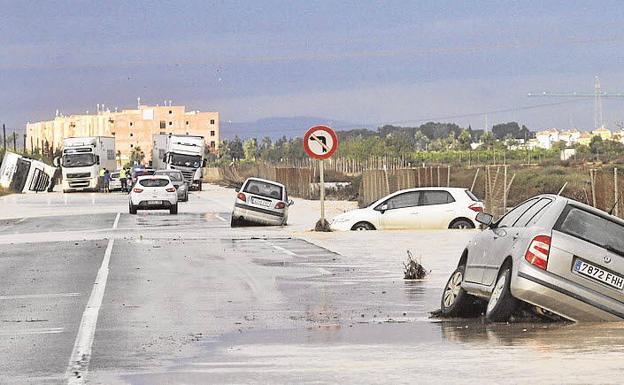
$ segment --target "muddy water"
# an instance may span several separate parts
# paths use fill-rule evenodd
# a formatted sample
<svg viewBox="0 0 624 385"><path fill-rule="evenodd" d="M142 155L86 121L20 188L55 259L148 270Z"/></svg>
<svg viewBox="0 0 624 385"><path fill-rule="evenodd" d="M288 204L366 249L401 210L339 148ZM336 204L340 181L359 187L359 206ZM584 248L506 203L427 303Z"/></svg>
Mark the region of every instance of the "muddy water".
<svg viewBox="0 0 624 385"><path fill-rule="evenodd" d="M288 240L280 245L307 257L299 257L286 261L275 256L257 256L253 262L266 268L280 269L281 273L275 284L282 296L281 302L256 306L237 329L201 343L196 356L172 360L167 369L122 375L123 380L132 383L175 383L183 379L185 383L406 383L430 384L465 383L556 384L619 383L624 366L624 323L584 324L530 322L507 324L488 324L481 318L449 320L430 319L429 312L437 308L445 274L438 271L427 279L407 282L400 279L400 271L391 271L386 261L345 261L344 257L328 253L296 240ZM303 267L316 274L290 276L289 272Z"/></svg>

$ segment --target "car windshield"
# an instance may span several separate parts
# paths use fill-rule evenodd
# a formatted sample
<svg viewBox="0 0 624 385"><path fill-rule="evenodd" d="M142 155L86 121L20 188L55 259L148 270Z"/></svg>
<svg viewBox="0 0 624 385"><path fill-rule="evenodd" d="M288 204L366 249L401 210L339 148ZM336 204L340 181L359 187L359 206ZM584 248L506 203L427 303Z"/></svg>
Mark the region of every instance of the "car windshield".
<svg viewBox="0 0 624 385"><path fill-rule="evenodd" d="M567 206L554 229L584 240L624 256L624 226L616 222L599 215L590 212L573 206Z"/></svg>
<svg viewBox="0 0 624 385"><path fill-rule="evenodd" d="M190 155L176 154L172 154L171 159L171 164L178 166L182 166L198 168L201 164L201 156Z"/></svg>
<svg viewBox="0 0 624 385"><path fill-rule="evenodd" d="M274 199L282 199L282 187L271 183L262 181L255 180L251 180L247 182L243 191L252 194L266 197Z"/></svg>
<svg viewBox="0 0 624 385"><path fill-rule="evenodd" d="M169 180L162 178L151 178L149 179L145 179L141 180L138 182L141 186L146 187L163 187L168 185L169 184Z"/></svg>
<svg viewBox="0 0 624 385"><path fill-rule="evenodd" d="M62 167L68 168L75 167L81 167L90 166L95 164L95 156L92 154L70 154L62 156Z"/></svg>
<svg viewBox="0 0 624 385"><path fill-rule="evenodd" d="M173 181L183 181L183 177L181 173L180 172L170 171L159 171L154 174L156 175L167 175Z"/></svg>

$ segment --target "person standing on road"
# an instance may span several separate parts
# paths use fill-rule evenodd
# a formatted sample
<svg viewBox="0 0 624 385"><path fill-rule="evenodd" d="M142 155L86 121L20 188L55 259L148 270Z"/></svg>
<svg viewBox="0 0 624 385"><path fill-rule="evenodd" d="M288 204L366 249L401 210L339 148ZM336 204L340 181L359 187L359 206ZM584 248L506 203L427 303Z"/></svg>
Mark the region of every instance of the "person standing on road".
<svg viewBox="0 0 624 385"><path fill-rule="evenodd" d="M110 173L108 170L104 169L105 170L104 177L104 191L105 193L109 193L110 192L109 188L110 178Z"/></svg>
<svg viewBox="0 0 624 385"><path fill-rule="evenodd" d="M126 169L124 168L122 168L119 173L119 177L121 185L121 188L122 192L126 192L127 190L127 178Z"/></svg>
<svg viewBox="0 0 624 385"><path fill-rule="evenodd" d="M99 172L98 185L98 190L99 192L103 192L104 186L104 176L106 172L106 168L102 168Z"/></svg>

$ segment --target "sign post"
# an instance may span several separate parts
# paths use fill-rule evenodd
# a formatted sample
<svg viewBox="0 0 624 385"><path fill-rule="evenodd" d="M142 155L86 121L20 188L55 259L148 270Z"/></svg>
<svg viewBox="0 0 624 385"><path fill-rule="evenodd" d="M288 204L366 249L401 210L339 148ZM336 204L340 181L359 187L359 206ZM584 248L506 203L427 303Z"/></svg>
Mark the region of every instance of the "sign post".
<svg viewBox="0 0 624 385"><path fill-rule="evenodd" d="M338 148L338 139L336 133L330 128L326 126L320 125L309 128L305 134L303 140L304 149L309 156L315 159L319 160L320 188L320 196L321 218L316 224L315 231L330 231L329 224L325 217L325 195L324 172L324 160L332 156Z"/></svg>

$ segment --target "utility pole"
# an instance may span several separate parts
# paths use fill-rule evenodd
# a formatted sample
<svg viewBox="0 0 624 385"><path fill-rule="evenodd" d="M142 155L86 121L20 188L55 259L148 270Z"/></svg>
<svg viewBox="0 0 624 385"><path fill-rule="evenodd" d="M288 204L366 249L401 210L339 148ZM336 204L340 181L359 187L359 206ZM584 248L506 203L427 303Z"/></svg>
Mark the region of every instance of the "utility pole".
<svg viewBox="0 0 624 385"><path fill-rule="evenodd" d="M16 132L13 132L13 146L14 152L17 152L17 148L16 144L17 134Z"/></svg>
<svg viewBox="0 0 624 385"><path fill-rule="evenodd" d="M25 155L27 151L27 134L23 134L23 151Z"/></svg>
<svg viewBox="0 0 624 385"><path fill-rule="evenodd" d="M3 148L6 152L7 147L6 134L6 129L5 124L2 125L3 133L3 141L4 145Z"/></svg>

